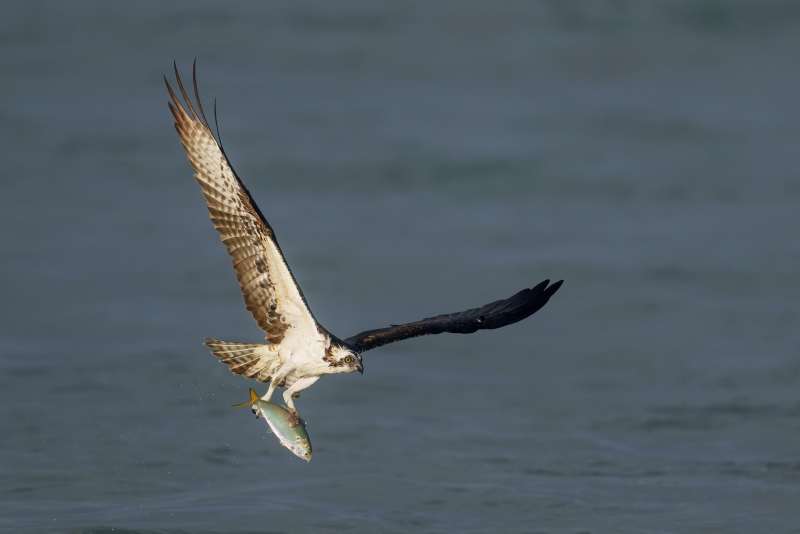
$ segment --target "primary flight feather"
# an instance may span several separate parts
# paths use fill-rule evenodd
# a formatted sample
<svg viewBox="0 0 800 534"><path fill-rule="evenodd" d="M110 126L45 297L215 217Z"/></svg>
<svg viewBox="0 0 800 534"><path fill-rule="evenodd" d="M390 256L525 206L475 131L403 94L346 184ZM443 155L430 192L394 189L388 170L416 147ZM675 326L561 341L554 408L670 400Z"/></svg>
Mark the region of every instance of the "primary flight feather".
<svg viewBox="0 0 800 534"><path fill-rule="evenodd" d="M342 340L331 334L316 321L280 249L274 232L245 186L232 167L221 145L213 134L200 102L195 69L193 75L196 110L185 90L176 67L175 76L183 102L177 96L164 77L172 101L167 103L175 119L175 126L206 201L211 219L231 257L246 307L264 334L268 344L239 343L207 338L205 344L235 373L270 385L262 400L269 401L276 387L286 387L283 397L288 407L297 415L293 400L304 389L316 382L322 375L356 371L363 373L362 352L408 338L441 333L472 333L482 329L495 329L523 320L540 309L561 286L562 280L551 285L547 279L532 288L523 290L508 298L465 311L431 317L410 323L366 331Z"/></svg>

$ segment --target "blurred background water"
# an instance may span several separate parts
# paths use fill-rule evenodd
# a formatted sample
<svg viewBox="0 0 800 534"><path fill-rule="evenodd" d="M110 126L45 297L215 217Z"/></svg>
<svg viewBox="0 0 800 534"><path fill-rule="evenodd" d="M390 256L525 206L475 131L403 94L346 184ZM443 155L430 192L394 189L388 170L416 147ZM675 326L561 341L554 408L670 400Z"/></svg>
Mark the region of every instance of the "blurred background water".
<svg viewBox="0 0 800 534"><path fill-rule="evenodd" d="M0 238L0 529L10 532L727 532L800 532L800 65L800 4L785 0L575 1L540 2L272 2L268 3L4 2L0 7L0 130L2 134ZM229 408L246 399L249 382L231 374L200 344L204 336L243 341L260 340L171 123L163 79L176 59L187 79L195 56L207 111L217 97L221 130L229 156L270 221L318 320L337 336L484 304L549 278L567 280L555 298L533 318L498 331L412 340L365 353L365 374L324 378L298 400L316 451L310 465L291 456L248 411Z"/></svg>

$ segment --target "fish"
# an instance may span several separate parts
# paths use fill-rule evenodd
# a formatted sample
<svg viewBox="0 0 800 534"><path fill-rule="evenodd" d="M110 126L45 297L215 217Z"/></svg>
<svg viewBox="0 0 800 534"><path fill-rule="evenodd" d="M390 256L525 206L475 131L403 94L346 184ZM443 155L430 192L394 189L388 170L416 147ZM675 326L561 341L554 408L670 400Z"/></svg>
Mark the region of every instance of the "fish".
<svg viewBox="0 0 800 534"><path fill-rule="evenodd" d="M250 401L232 406L239 407L252 405L257 418L260 413L280 442L284 446L301 459L308 461L312 460L312 450L311 443L303 422L296 413L283 406L263 400L256 394L254 390L250 388Z"/></svg>

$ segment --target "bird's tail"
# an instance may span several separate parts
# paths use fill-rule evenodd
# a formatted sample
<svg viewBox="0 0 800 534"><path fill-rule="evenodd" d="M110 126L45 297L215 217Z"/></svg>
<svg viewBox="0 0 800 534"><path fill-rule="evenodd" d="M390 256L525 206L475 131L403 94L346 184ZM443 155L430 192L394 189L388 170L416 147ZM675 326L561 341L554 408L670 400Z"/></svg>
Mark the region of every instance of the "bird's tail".
<svg viewBox="0 0 800 534"><path fill-rule="evenodd" d="M266 383L270 382L272 374L281 365L278 353L278 345L268 344L254 344L225 341L216 339L206 338L204 345L212 349L212 353L219 358L221 362L227 364L231 372Z"/></svg>

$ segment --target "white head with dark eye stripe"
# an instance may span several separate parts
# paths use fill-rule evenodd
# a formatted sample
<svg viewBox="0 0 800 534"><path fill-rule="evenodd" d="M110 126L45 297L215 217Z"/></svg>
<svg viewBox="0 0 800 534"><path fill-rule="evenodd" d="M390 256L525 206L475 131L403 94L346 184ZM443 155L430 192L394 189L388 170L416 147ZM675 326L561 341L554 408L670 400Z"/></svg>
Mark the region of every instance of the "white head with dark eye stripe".
<svg viewBox="0 0 800 534"><path fill-rule="evenodd" d="M346 354L340 358L340 363L349 370L346 372L358 371L363 375L363 368L362 359L360 355L352 351L348 350Z"/></svg>
<svg viewBox="0 0 800 534"><path fill-rule="evenodd" d="M343 373L357 371L363 374L363 365L361 356L353 350L332 343L328 350L324 359L328 364L330 373Z"/></svg>

